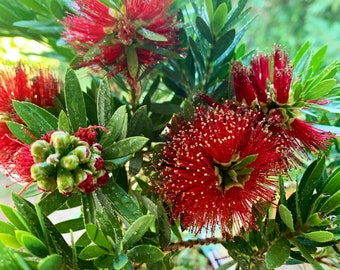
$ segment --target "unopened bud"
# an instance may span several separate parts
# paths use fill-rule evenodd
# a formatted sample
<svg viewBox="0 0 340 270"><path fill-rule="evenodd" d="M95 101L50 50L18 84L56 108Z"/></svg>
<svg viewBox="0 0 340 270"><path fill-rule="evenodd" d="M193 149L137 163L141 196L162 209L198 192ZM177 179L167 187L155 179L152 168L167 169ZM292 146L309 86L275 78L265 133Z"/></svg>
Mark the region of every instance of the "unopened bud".
<svg viewBox="0 0 340 270"><path fill-rule="evenodd" d="M37 188L42 191L45 192L49 192L54 191L57 187L57 185L54 176L51 176L44 180L41 180L37 181Z"/></svg>
<svg viewBox="0 0 340 270"><path fill-rule="evenodd" d="M88 164L88 168L94 173L96 173L100 171L104 166L104 160L100 155L92 153L90 160Z"/></svg>
<svg viewBox="0 0 340 270"><path fill-rule="evenodd" d="M68 170L59 169L58 172L57 179L56 181L59 192L65 195L69 195L74 192L74 179L71 172L67 171Z"/></svg>
<svg viewBox="0 0 340 270"><path fill-rule="evenodd" d="M36 163L32 165L30 169L31 175L32 178L36 181L42 180L46 180L49 176L51 176L55 173L55 169L54 165L50 163L45 161L45 162Z"/></svg>
<svg viewBox="0 0 340 270"><path fill-rule="evenodd" d="M97 153L95 154L101 155L103 150L103 149L102 145L98 143L94 143L91 147L92 154L93 153Z"/></svg>
<svg viewBox="0 0 340 270"><path fill-rule="evenodd" d="M64 131L56 131L52 133L50 141L55 150L55 152L60 154L62 155L66 153L69 149L71 143L70 134Z"/></svg>
<svg viewBox="0 0 340 270"><path fill-rule="evenodd" d="M79 146L78 146L71 152L78 157L80 163L84 163L89 161L91 156L91 153L89 147L83 145Z"/></svg>
<svg viewBox="0 0 340 270"><path fill-rule="evenodd" d="M110 179L109 173L105 170L101 170L97 175L97 185L98 187L102 187L107 185Z"/></svg>
<svg viewBox="0 0 340 270"><path fill-rule="evenodd" d="M45 161L48 156L51 152L51 147L49 143L47 141L43 140L38 140L33 143L32 144L30 150L31 150L31 154L34 160L34 162L41 162Z"/></svg>
<svg viewBox="0 0 340 270"><path fill-rule="evenodd" d="M90 171L81 169L80 168L76 170L74 174L76 186L83 192L85 193L89 193L93 192L96 188L94 181L94 179L92 174Z"/></svg>
<svg viewBox="0 0 340 270"><path fill-rule="evenodd" d="M69 155L62 157L60 161L60 166L68 170L73 170L77 168L79 164L79 159L76 155L72 154L69 154Z"/></svg>

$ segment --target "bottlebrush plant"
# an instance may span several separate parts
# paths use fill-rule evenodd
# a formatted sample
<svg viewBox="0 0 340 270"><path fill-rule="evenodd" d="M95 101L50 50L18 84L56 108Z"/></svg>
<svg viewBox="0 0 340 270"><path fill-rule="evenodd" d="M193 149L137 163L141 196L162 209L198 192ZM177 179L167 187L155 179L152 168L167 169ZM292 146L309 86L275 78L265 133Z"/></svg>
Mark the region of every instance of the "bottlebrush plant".
<svg viewBox="0 0 340 270"><path fill-rule="evenodd" d="M340 212L339 117L340 89L336 77L340 67L338 61L324 63L327 45L314 51L307 41L294 57L287 54L284 44L274 46L270 51L248 52L241 40L252 20L246 0L240 0L235 5L229 0L215 1L209 0L186 3L173 0L79 0L1 1L1 36L18 35L47 44L52 48L47 57L54 57L69 65L64 75L60 70L26 63L12 64L3 63L0 67L0 170L23 187L21 193L12 193L13 207L3 204L0 208L7 221L0 221L0 269L172 269L184 263L180 259L185 249L195 249L214 244L214 248L228 252L230 260L217 269L274 269L283 265L309 264L316 269L340 268ZM62 217L62 221L52 222L51 214Z"/></svg>

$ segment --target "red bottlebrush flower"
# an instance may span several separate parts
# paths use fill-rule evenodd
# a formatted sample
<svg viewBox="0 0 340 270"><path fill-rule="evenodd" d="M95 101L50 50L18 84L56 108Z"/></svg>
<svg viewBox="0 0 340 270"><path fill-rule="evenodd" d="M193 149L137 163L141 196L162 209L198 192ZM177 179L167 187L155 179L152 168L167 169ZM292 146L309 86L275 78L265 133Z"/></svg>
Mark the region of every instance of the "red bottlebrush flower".
<svg viewBox="0 0 340 270"><path fill-rule="evenodd" d="M119 73L124 73L128 78L133 79L138 78L139 71L141 67L149 67L166 58L154 48L164 48L177 51L176 46L178 43L178 30L174 21L174 16L168 16L167 13L173 0L158 1L156 0L125 0L123 5L118 9L113 9L106 6L98 0L76 0L75 14L69 14L62 23L67 27L63 34L64 38L78 54L82 59L79 67L87 66L94 67L99 67L107 71L109 76L114 76Z"/></svg>
<svg viewBox="0 0 340 270"><path fill-rule="evenodd" d="M234 63L232 70L235 93L237 102L246 104L256 110L262 111L270 127L271 131L281 136L285 140L285 144L293 151L304 152L306 147L309 151L324 150L329 144L328 140L333 137L332 134L324 132L313 127L302 120L298 119L298 109L290 96L293 69L288 59L288 55L276 45L272 56L268 56L260 54L252 59L249 70L238 62ZM298 161L296 157L292 160Z"/></svg>
<svg viewBox="0 0 340 270"><path fill-rule="evenodd" d="M55 96L57 95L59 87L59 83L49 70L40 68L36 70L31 67L19 64L15 67L11 66L3 66L0 71L0 150L1 148L0 158L1 170L16 179L22 177L21 181L29 181L26 172L22 174L18 171L23 171L18 167L22 167L26 166L20 163L19 166L15 166L19 159L17 158L23 150L23 145L18 141L14 137L6 125L6 121L13 121L18 123L22 122L16 113L12 104L12 100L25 101L31 102L39 106L44 107L53 106Z"/></svg>
<svg viewBox="0 0 340 270"><path fill-rule="evenodd" d="M261 113L241 107L237 107L232 104L227 104L207 109L203 107L196 108L193 122L188 122L179 116L175 117L166 138L166 143L162 151L157 155L158 161L156 167L159 173L155 182L158 191L172 207L172 219L180 218L182 226L193 231L197 234L205 228L211 230L214 235L215 226L219 226L224 236L232 237L239 234L241 229L247 230L257 227L255 223L257 216L254 212L254 208L262 212L261 207L274 199L277 188L275 176L286 172L288 166L280 136L276 136L258 120L262 118Z"/></svg>

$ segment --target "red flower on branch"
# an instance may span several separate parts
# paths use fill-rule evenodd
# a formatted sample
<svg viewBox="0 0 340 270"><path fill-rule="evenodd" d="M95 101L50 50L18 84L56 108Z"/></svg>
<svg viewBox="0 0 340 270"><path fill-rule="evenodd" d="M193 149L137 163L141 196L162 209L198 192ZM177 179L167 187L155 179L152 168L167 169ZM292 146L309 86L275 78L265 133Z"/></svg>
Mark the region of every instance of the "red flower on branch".
<svg viewBox="0 0 340 270"><path fill-rule="evenodd" d="M241 104L246 104L253 109L262 111L268 122L272 131L285 137L287 147L300 152L304 152L304 147L311 151L325 150L329 144L329 140L333 135L316 128L304 121L298 118L303 103L295 101L291 90L292 80L293 68L289 61L287 53L286 53L276 46L272 55L270 56L260 54L251 60L250 68L245 67L239 62L233 63L232 72L236 101Z"/></svg>
<svg viewBox="0 0 340 270"><path fill-rule="evenodd" d="M220 228L223 235L231 237L240 234L242 227L245 231L256 227L256 220L258 216L255 212L264 214L262 207L273 201L277 190L276 176L287 172L289 166L286 157L286 153L282 144L281 137L274 134L263 125L261 113L250 110L243 106L237 107L233 104L227 103L223 105L207 108L201 106L196 108L193 121L186 121L180 116L175 116L166 136L165 146L159 154L156 167L158 171L156 185L158 191L171 206L172 210L172 219L180 218L182 226L198 234L204 229L210 229L213 235L217 225Z"/></svg>
<svg viewBox="0 0 340 270"><path fill-rule="evenodd" d="M70 44L82 60L78 67L99 67L107 71L109 76L114 76L119 73L123 73L131 80L135 80L140 73L141 67L149 67L166 58L163 54L164 50L177 51L176 46L178 43L178 28L173 15L169 16L167 15L169 8L173 1L171 0L160 1L154 0L125 0L121 7L113 8L109 8L97 0L76 0L75 14L69 14L62 23L67 27L63 34L65 41Z"/></svg>
<svg viewBox="0 0 340 270"><path fill-rule="evenodd" d="M0 70L0 150L1 148L0 158L1 170L12 177L19 181L30 181L30 173L28 164L34 163L31 155L26 155L29 151L24 144L16 140L8 128L6 122L9 121L23 123L16 113L12 104L13 100L33 102L32 103L45 108L53 105L55 96L57 95L59 88L59 83L53 74L49 70L40 68L35 70L34 68L19 63L16 67L12 66L3 66ZM15 166L16 163L20 163L19 166Z"/></svg>

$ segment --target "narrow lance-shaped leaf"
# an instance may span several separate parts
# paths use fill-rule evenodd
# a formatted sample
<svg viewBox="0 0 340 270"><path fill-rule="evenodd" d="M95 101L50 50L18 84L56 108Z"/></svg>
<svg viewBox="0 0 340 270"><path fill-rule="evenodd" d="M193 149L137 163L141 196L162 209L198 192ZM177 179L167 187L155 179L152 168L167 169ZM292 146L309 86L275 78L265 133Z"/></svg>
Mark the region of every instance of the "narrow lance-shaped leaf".
<svg viewBox="0 0 340 270"><path fill-rule="evenodd" d="M217 8L213 16L212 25L212 27L214 35L218 35L219 31L220 32L224 25L225 24L228 13L228 8L226 3L221 3Z"/></svg>
<svg viewBox="0 0 340 270"><path fill-rule="evenodd" d="M111 117L112 105L112 96L110 87L108 82L107 79L103 79L105 80L102 80L99 86L99 89L97 97L97 116L99 125L104 126L108 123Z"/></svg>
<svg viewBox="0 0 340 270"><path fill-rule="evenodd" d="M85 104L83 94L77 77L75 73L72 69L68 69L66 73L65 80L65 92L64 90L65 97L66 107L70 122L73 131L77 131L79 127L87 127L87 122Z"/></svg>

